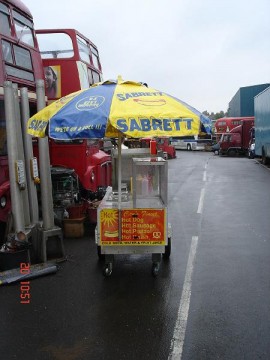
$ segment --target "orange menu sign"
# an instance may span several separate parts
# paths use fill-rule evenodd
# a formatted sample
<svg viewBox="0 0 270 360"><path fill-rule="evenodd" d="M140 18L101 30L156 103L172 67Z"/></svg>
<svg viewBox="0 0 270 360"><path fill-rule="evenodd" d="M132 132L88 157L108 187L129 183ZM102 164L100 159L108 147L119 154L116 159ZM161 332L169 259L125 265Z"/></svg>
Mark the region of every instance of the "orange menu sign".
<svg viewBox="0 0 270 360"><path fill-rule="evenodd" d="M119 209L102 209L100 212L100 224L101 246L120 245L165 245L165 230L166 216L165 209L130 209L120 210L121 222L121 239L119 239L119 215Z"/></svg>

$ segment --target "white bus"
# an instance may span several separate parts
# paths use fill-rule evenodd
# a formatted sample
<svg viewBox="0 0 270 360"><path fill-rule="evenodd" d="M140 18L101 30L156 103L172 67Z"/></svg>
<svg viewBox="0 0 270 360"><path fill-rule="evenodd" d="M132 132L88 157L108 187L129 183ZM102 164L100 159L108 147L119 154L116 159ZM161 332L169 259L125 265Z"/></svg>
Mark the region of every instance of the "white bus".
<svg viewBox="0 0 270 360"><path fill-rule="evenodd" d="M171 140L171 145L173 145L177 151L178 149L182 150L190 150L188 151L197 150L205 150L205 144L212 140L206 139L198 139L198 136L191 136L187 137L172 137Z"/></svg>

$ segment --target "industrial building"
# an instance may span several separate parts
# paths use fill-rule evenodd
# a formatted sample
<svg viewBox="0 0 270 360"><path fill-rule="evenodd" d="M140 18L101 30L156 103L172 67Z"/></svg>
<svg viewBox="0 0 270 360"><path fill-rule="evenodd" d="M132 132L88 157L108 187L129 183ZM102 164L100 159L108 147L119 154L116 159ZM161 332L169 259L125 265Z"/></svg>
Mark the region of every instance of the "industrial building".
<svg viewBox="0 0 270 360"><path fill-rule="evenodd" d="M270 83L265 83L267 84L262 84L244 87L240 87L229 103L228 116L229 117L247 117L254 116L254 97L264 90L268 87L270 86Z"/></svg>

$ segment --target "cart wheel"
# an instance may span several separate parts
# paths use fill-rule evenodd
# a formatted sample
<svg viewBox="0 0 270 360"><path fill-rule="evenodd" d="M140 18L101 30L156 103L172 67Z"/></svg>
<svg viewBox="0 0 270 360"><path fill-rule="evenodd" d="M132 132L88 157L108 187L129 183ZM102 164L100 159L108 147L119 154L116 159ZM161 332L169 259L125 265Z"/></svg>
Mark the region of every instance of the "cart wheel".
<svg viewBox="0 0 270 360"><path fill-rule="evenodd" d="M168 241L168 243L165 247L165 253L163 253L163 257L164 259L168 259L170 257L171 253L171 239L169 236Z"/></svg>
<svg viewBox="0 0 270 360"><path fill-rule="evenodd" d="M97 246L97 254L100 260L104 260L105 259L105 255L103 254L101 254L101 246Z"/></svg>
<svg viewBox="0 0 270 360"><path fill-rule="evenodd" d="M152 274L155 278L157 276L159 271L160 265L160 263L153 263L152 266Z"/></svg>
<svg viewBox="0 0 270 360"><path fill-rule="evenodd" d="M109 264L106 264L103 270L103 274L106 278L107 277L111 276L112 272L112 267L113 269L112 263L107 263Z"/></svg>

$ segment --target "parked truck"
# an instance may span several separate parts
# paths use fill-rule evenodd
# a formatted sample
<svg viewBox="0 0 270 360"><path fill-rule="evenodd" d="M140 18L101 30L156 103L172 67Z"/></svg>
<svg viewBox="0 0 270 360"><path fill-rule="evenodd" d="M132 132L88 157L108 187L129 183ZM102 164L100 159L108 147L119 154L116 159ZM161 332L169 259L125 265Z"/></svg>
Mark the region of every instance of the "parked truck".
<svg viewBox="0 0 270 360"><path fill-rule="evenodd" d="M255 155L262 158L262 163L266 165L270 163L270 87L269 87L257 95L254 99L255 121Z"/></svg>
<svg viewBox="0 0 270 360"><path fill-rule="evenodd" d="M226 155L230 156L241 155L247 155L250 143L251 137L251 130L254 125L254 117L251 119L242 120L240 124L234 128L228 133L222 134L219 144L220 145L219 152L220 155Z"/></svg>

